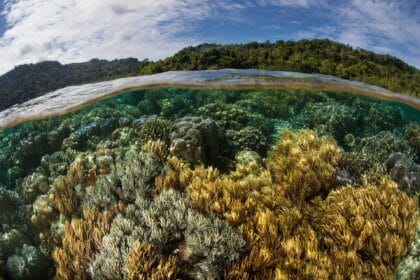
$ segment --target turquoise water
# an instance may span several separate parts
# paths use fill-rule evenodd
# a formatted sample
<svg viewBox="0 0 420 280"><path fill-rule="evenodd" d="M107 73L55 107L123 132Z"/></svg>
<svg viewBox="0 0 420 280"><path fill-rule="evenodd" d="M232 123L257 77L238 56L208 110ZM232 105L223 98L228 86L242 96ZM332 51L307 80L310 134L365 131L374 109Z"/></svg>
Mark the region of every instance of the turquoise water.
<svg viewBox="0 0 420 280"><path fill-rule="evenodd" d="M39 121L31 121L2 131L0 135L0 147L1 231L0 247L2 256L0 260L0 274L7 278L22 278L28 271L34 273L38 271L41 279L50 278L56 273L57 264L51 257L54 248L60 248L63 235L62 224L74 218L84 217L81 209L89 205L86 192L77 187L78 210L66 216L51 199L56 181L67 174L72 163L82 158L85 172L89 178L84 184L88 187L101 175L110 173L120 160L133 150L140 151L142 146L150 141L162 140L170 156L175 156L192 166L216 167L224 174L234 170L240 152L252 151L258 154L264 167L269 150L280 140L283 130L311 129L319 136L331 137L341 150L342 156L336 167L338 185L361 186L374 183L382 176L389 176L398 183L400 190L415 198L419 190L419 183L420 140L420 111L405 105L351 94L309 90L275 89L233 90L207 90L176 88L156 88L125 93L81 108L73 112ZM166 169L159 164L159 170L149 178L151 183ZM91 261L85 273L93 277L88 271L98 271ZM213 265L211 275L218 275L221 267ZM19 261L26 270L22 271L15 267ZM406 177L404 172L419 177ZM32 263L24 254L32 255Z"/></svg>

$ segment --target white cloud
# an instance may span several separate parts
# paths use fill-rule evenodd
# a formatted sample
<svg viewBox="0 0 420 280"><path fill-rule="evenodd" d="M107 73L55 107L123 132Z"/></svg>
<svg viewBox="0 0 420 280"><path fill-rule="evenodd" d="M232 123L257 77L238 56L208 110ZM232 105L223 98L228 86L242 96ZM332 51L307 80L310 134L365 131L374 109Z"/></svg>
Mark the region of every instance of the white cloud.
<svg viewBox="0 0 420 280"><path fill-rule="evenodd" d="M88 60L95 57L109 59L131 57L156 59L168 56L183 47L209 40L209 38L200 38L194 32L199 24L207 19L223 22L229 21L238 24L252 24L254 19L245 18L243 12L263 7L300 9L307 13L323 11L329 22L333 22L335 26L327 25L320 16L320 23L312 26L303 26L301 31L295 34L295 38L310 37L326 37L373 50L386 51L403 58L411 64L420 65L420 52L418 47L420 40L420 26L418 4L413 11L409 1L390 0L386 1L360 0L351 0L344 2L321 0L4 0L5 6L3 13L8 25L5 33L0 39L0 74L19 64L36 62L44 60L56 60L65 63ZM268 29L260 26L262 38Z"/></svg>
<svg viewBox="0 0 420 280"><path fill-rule="evenodd" d="M209 17L219 9L239 8L220 1L218 6L209 1L177 0L44 0L8 0L4 14L8 25L8 29L0 40L0 74L17 64L35 62L43 60L58 60L63 63L86 60L95 57L110 59L121 57L132 57L156 59L164 57L185 46L197 43L196 39L192 38L185 34L192 30L193 23Z"/></svg>
<svg viewBox="0 0 420 280"><path fill-rule="evenodd" d="M410 1L391 0L387 1L361 0L352 0L346 5L334 9L337 11L336 20L340 27L341 31L336 38L341 41L351 45L389 53L401 57L410 64L419 66L420 52L418 48L420 40L420 18L417 9L417 17L415 10L413 15L413 7L409 5Z"/></svg>

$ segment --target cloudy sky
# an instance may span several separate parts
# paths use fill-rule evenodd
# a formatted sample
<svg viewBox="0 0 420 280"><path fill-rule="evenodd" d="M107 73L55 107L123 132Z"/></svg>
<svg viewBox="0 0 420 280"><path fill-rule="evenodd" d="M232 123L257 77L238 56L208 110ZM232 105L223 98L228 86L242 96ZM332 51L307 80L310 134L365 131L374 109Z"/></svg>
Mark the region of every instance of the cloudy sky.
<svg viewBox="0 0 420 280"><path fill-rule="evenodd" d="M102 58L109 59L129 57L156 59L167 57L183 47L204 42L223 43L233 43L255 41L269 41L309 38L328 38L355 46L396 56L420 69L420 2L416 0L348 0L344 1L330 0L126 0L0 0L0 74L12 69L15 65L46 60L57 60L63 63L86 61L92 58Z"/></svg>

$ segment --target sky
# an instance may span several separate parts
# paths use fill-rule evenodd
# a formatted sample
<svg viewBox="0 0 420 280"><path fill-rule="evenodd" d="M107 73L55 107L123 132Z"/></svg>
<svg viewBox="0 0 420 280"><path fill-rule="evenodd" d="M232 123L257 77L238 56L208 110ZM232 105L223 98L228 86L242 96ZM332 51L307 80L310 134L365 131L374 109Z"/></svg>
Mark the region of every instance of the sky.
<svg viewBox="0 0 420 280"><path fill-rule="evenodd" d="M420 1L416 0L270 0L22 0L0 0L0 74L10 70L18 64L33 63L45 60L56 60L62 63L81 62L96 58L110 59L130 57L155 60L167 57L184 47L204 43L243 43L254 41L296 40L318 38L327 38L357 47L395 56L420 69Z"/></svg>

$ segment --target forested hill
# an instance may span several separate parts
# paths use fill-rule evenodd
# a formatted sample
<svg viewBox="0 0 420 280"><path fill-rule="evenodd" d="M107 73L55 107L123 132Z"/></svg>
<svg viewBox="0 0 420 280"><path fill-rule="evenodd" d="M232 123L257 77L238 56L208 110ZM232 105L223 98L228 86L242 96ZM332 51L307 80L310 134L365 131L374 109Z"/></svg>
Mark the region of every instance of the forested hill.
<svg viewBox="0 0 420 280"><path fill-rule="evenodd" d="M21 65L8 72L0 77L0 110L7 108L15 104L20 103L54 90L67 86L112 79L138 73L144 62L139 62L137 59L131 58L110 61L94 59L88 62L63 65L55 61L47 61L35 64Z"/></svg>
<svg viewBox="0 0 420 280"><path fill-rule="evenodd" d="M146 60L142 61L132 58L109 61L94 59L88 62L63 65L55 61L51 61L19 66L0 77L0 111L17 103L21 103L50 91L67 86L110 79L137 74L149 74L172 70L195 70L225 68L253 68L329 74L347 79L361 81L390 89L397 92L407 93L415 96L420 97L420 70L405 63L399 59L388 55L380 55L373 52L354 48L328 40L303 40L299 41L279 41L275 43L255 43L227 45L204 44L183 49L171 57L154 62Z"/></svg>
<svg viewBox="0 0 420 280"><path fill-rule="evenodd" d="M294 71L308 73L317 73L328 74L347 79L360 81L390 89L392 91L405 93L420 97L420 71L397 58L387 55L383 55L324 39L322 40L314 40L286 41L278 41L274 43L255 43L227 45L204 44L194 47L190 47L183 49L171 57L150 64L141 70L142 74L154 73L171 70L195 70L225 68L257 68L261 69Z"/></svg>

